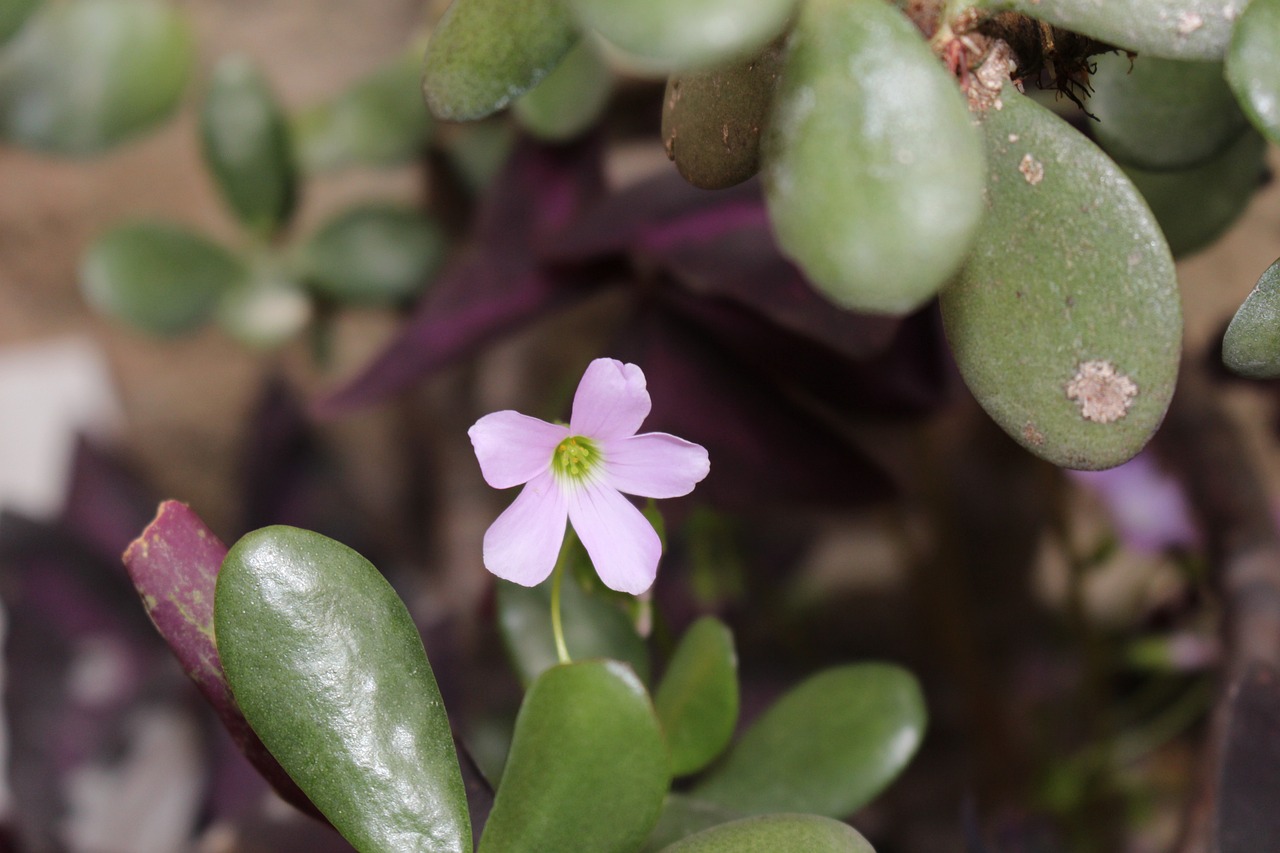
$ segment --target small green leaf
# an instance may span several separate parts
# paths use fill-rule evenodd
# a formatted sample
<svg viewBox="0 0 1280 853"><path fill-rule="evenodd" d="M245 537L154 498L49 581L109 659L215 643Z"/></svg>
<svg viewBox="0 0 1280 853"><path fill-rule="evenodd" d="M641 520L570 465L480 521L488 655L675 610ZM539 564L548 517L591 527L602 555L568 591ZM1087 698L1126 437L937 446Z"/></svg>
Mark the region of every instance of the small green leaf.
<svg viewBox="0 0 1280 853"><path fill-rule="evenodd" d="M648 649L625 613L604 597L586 592L570 573L562 582L562 620L567 648L573 659L608 658L627 662L643 679L648 680L649 666ZM506 648L523 683L529 685L544 671L556 664L557 660L550 619L550 579L537 587L528 588L500 580L497 586L499 625Z"/></svg>
<svg viewBox="0 0 1280 853"><path fill-rule="evenodd" d="M704 802L685 794L673 791L668 794L658 821L642 849L644 853L654 853L677 841L709 828L746 817L742 813L714 803Z"/></svg>
<svg viewBox="0 0 1280 853"><path fill-rule="evenodd" d="M247 58L235 56L222 60L215 69L201 115L201 130L204 156L225 200L244 225L259 235L270 235L287 220L295 204L295 172L287 127L282 111L264 78Z"/></svg>
<svg viewBox="0 0 1280 853"><path fill-rule="evenodd" d="M916 678L900 667L876 662L828 669L806 680L775 703L689 793L692 798L750 815L792 810L840 819L864 805L877 795L905 768L922 739L927 714Z"/></svg>
<svg viewBox="0 0 1280 853"><path fill-rule="evenodd" d="M228 553L217 581L215 608L216 643L236 700L255 731L315 805L360 853L401 853L407 850L471 853L467 804L447 717L419 635L405 607L378 570L353 550L316 533L277 525L247 534Z"/></svg>
<svg viewBox="0 0 1280 853"><path fill-rule="evenodd" d="M184 20L174 6L148 0L70 0L45 3L33 14L0 56L0 136L14 143L58 154L87 155L103 151L155 125L174 110L186 85L193 57L193 38Z"/></svg>
<svg viewBox="0 0 1280 853"><path fill-rule="evenodd" d="M967 5L991 11L1014 11L1140 54L1171 59L1221 61L1225 55L1235 21L1250 0L1076 0L968 0Z"/></svg>
<svg viewBox="0 0 1280 853"><path fill-rule="evenodd" d="M739 0L566 0L581 21L646 69L672 71L707 67L744 58L758 51L783 31L797 5L796 0L755 0L747 4Z"/></svg>
<svg viewBox="0 0 1280 853"><path fill-rule="evenodd" d="M736 724L739 704L736 655L731 632L722 622L710 617L704 617L693 624L682 637L654 698L656 710L663 727L671 754L673 776L682 776L699 770L720 754L730 741Z"/></svg>
<svg viewBox="0 0 1280 853"><path fill-rule="evenodd" d="M982 216L983 152L955 80L947 74L912 23L882 0L810 0L802 7L789 44L762 149L766 204L781 249L797 263L819 290L838 305L865 312L905 314L929 300L962 262Z"/></svg>
<svg viewBox="0 0 1280 853"><path fill-rule="evenodd" d="M1280 0L1251 0L1236 25L1226 59L1226 72L1227 80L1253 124L1274 143L1280 143L1280 49Z"/></svg>
<svg viewBox="0 0 1280 853"><path fill-rule="evenodd" d="M1148 171L1126 166L1121 167L1151 208L1175 258L1186 256L1213 243L1239 218L1264 182L1267 174L1265 138L1249 127L1234 144L1214 158L1194 168L1176 171Z"/></svg>
<svg viewBox="0 0 1280 853"><path fill-rule="evenodd" d="M1097 71L1089 77L1093 89L1088 106L1098 119L1091 127L1100 145L1119 163L1149 170L1174 170L1191 168L1223 154L1249 127L1223 74L1223 65L1215 62L1187 62L1144 56L1132 58L1122 54L1107 54L1096 58Z"/></svg>
<svg viewBox="0 0 1280 853"><path fill-rule="evenodd" d="M43 0L4 0L3 4L0 4L0 45L14 35L31 14L40 4Z"/></svg>
<svg viewBox="0 0 1280 853"><path fill-rule="evenodd" d="M988 212L977 241L962 271L942 294L941 304L947 336L964 380L984 409L1007 433L1033 453L1059 466L1097 470L1117 465L1138 453L1161 423L1175 387L1183 332L1177 281L1168 246L1148 206L1114 162L1060 118L1006 84L999 108L988 109L980 120L989 151Z"/></svg>
<svg viewBox="0 0 1280 853"><path fill-rule="evenodd" d="M1251 378L1266 379L1280 377L1280 259L1265 271L1228 326L1223 343L1223 362L1234 372Z"/></svg>
<svg viewBox="0 0 1280 853"><path fill-rule="evenodd" d="M353 165L388 166L408 161L422 152L432 135L434 123L423 101L419 51L405 54L359 81L336 98L303 111L294 121L292 133L298 160L305 170L315 172L331 170Z"/></svg>
<svg viewBox="0 0 1280 853"><path fill-rule="evenodd" d="M384 204L367 204L349 209L325 224L303 247L301 261L306 279L320 293L343 303L383 304L400 302L419 294L443 263L447 247L445 236L432 220L411 209Z"/></svg>
<svg viewBox="0 0 1280 853"><path fill-rule="evenodd" d="M275 259L265 258L258 262L247 277L223 295L218 304L217 322L230 336L246 346L261 349L270 349L283 345L297 336L312 319L314 312L311 297L297 282L283 271Z"/></svg>
<svg viewBox="0 0 1280 853"><path fill-rule="evenodd" d="M118 227L98 238L85 253L80 270L81 287L86 299L96 310L156 335L176 335L197 327L208 319L222 294L244 278L246 271L240 261L220 246L199 235L168 223L143 222Z"/></svg>
<svg viewBox="0 0 1280 853"><path fill-rule="evenodd" d="M562 141L572 139L589 129L603 112L613 88L611 72L590 44L580 41L552 72L534 88L515 101L513 111L522 125L537 137L550 141Z"/></svg>
<svg viewBox="0 0 1280 853"><path fill-rule="evenodd" d="M644 687L629 668L615 661L589 661L557 666L545 671L530 687L518 715L511 749L479 849L481 853L541 853L545 851L590 851L594 853L634 853L657 820L669 783L666 749L657 720Z"/></svg>
<svg viewBox="0 0 1280 853"><path fill-rule="evenodd" d="M706 830L665 848L661 853L874 853L872 846L855 830L846 824L822 816L803 814L771 814L743 819Z"/></svg>
<svg viewBox="0 0 1280 853"><path fill-rule="evenodd" d="M454 0L431 34L424 61L423 87L429 109L440 119L467 120L481 118L501 109L549 75L579 38L577 31L561 0Z"/></svg>
<svg viewBox="0 0 1280 853"><path fill-rule="evenodd" d="M775 43L751 59L704 71L673 76L668 82L663 108L662 133L667 153L683 177L693 185L706 189L728 188L746 180L758 173L760 141L771 108L782 61L782 45Z"/></svg>

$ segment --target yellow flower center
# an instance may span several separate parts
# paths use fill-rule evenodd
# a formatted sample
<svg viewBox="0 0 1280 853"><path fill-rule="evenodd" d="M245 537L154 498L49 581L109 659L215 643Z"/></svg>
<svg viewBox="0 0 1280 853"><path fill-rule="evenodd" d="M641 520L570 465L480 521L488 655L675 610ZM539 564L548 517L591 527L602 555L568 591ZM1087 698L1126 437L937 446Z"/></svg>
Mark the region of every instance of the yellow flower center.
<svg viewBox="0 0 1280 853"><path fill-rule="evenodd" d="M574 436L565 439L557 447L552 458L552 470L558 477L576 480L584 480L590 477L602 458L594 441L581 436Z"/></svg>

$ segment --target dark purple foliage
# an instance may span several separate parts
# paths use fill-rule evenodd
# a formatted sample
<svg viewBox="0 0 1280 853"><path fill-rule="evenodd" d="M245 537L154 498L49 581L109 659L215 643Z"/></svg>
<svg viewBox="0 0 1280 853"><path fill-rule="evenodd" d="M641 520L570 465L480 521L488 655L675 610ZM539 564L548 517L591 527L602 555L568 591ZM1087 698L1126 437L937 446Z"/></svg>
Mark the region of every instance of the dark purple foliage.
<svg viewBox="0 0 1280 853"><path fill-rule="evenodd" d="M1280 673L1268 665L1254 663L1231 684L1227 716L1226 740L1217 780L1214 849L1224 853L1252 853L1273 848L1280 836L1280 810L1275 806L1280 800Z"/></svg>

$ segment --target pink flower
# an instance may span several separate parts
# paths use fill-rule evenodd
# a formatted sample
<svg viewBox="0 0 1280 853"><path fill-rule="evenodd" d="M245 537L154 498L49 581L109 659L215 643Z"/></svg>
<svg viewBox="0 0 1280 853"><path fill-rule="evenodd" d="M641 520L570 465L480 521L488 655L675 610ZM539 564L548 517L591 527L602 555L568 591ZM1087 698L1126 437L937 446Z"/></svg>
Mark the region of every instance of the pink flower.
<svg viewBox="0 0 1280 853"><path fill-rule="evenodd" d="M597 359L588 366L576 391L569 426L553 424L512 411L501 411L484 416L468 430L485 480L492 487L502 489L524 484L524 489L487 530L482 548L485 567L497 576L529 587L540 583L552 572L564 537L566 521L571 522L603 582L612 589L636 595L648 589L655 579L661 547L658 535L642 514L623 494L654 498L688 495L710 470L705 448L664 433L635 434L652 407L641 368L612 359Z"/></svg>

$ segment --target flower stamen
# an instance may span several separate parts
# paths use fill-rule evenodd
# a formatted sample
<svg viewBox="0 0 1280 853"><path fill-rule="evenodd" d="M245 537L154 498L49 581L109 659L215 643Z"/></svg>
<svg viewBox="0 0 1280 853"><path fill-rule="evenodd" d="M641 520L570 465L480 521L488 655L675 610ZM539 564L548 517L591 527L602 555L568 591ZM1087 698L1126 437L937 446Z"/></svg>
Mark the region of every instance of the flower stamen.
<svg viewBox="0 0 1280 853"><path fill-rule="evenodd" d="M560 443L553 454L552 469L558 478L580 481L589 480L598 467L602 457L595 442L583 436L571 436Z"/></svg>

